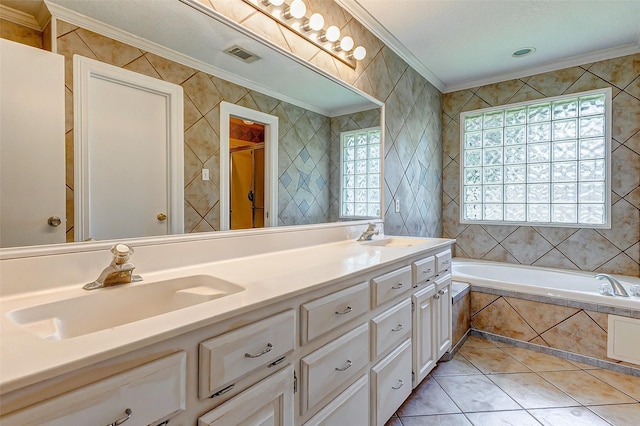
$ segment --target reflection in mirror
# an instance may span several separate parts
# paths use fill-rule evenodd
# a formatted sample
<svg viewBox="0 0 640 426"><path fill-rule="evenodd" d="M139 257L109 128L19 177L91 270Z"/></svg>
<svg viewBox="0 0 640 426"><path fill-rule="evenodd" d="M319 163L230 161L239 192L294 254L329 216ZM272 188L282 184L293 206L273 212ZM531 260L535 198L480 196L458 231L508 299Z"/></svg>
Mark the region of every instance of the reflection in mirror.
<svg viewBox="0 0 640 426"><path fill-rule="evenodd" d="M74 153L73 69L71 65L74 53L181 86L184 92L184 233L221 230L220 134L220 103L226 102L277 116L279 121L277 163L277 225L311 224L340 220L340 132L380 126L380 102L364 97L266 45L180 2L163 2L151 11L143 2L132 2L128 8L118 7L117 2L81 2L55 0L47 3L56 18L56 49L65 59L66 106L65 111L66 157L66 241L74 241ZM216 54L235 44L242 44L262 58L247 65L225 53ZM195 39L179 34L186 27L201 31L202 37ZM203 180L203 170L209 170L209 180ZM89 21L67 7L94 19Z"/></svg>

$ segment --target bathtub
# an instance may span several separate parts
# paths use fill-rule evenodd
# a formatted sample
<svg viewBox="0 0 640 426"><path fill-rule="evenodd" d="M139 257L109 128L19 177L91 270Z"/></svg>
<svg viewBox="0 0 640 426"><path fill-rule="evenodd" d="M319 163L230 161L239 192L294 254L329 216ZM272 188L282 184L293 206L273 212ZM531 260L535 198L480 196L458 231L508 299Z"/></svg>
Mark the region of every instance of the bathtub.
<svg viewBox="0 0 640 426"><path fill-rule="evenodd" d="M523 294L543 296L550 298L554 298L640 311L640 297L632 296L628 298L620 297L604 296L599 293L599 287L604 281L595 280L595 273L590 273L559 269L496 262L454 258L452 266L453 281L467 283L473 286L482 287ZM611 275L622 283L629 294L631 285L640 285L640 278L620 275Z"/></svg>

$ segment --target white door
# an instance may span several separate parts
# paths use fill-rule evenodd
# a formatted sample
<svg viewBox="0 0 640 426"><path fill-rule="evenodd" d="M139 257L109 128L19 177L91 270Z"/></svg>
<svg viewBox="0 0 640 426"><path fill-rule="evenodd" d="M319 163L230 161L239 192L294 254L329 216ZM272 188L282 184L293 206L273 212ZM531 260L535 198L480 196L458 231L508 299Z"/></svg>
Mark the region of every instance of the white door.
<svg viewBox="0 0 640 426"><path fill-rule="evenodd" d="M183 93L180 86L75 55L74 60L74 97L76 116L75 136L76 204L76 241L82 241L90 238L98 240L161 235L183 232Z"/></svg>
<svg viewBox="0 0 640 426"><path fill-rule="evenodd" d="M0 190L0 247L10 247L65 242L65 209L64 58L59 55L6 40L0 39Z"/></svg>

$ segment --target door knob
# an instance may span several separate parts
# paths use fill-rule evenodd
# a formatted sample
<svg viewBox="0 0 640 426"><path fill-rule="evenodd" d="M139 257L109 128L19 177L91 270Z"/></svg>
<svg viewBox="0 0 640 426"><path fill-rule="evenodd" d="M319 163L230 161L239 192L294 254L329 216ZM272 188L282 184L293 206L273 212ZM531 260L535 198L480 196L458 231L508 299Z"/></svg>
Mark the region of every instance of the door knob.
<svg viewBox="0 0 640 426"><path fill-rule="evenodd" d="M49 217L47 222L49 226L55 227L59 226L62 222L60 218L56 216L51 216L53 217Z"/></svg>
<svg viewBox="0 0 640 426"><path fill-rule="evenodd" d="M167 219L167 215L163 213L159 213L157 216L157 220L160 221L165 221Z"/></svg>

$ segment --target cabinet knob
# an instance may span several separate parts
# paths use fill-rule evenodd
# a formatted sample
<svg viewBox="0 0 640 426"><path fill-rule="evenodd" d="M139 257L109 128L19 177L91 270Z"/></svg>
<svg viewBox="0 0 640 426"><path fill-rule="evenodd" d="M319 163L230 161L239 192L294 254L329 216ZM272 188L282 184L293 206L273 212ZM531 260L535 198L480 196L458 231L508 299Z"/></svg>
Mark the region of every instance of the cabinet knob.
<svg viewBox="0 0 640 426"><path fill-rule="evenodd" d="M61 217L53 216L51 217L49 217L47 222L49 226L54 227L55 227L59 226L62 222L60 218Z"/></svg>
<svg viewBox="0 0 640 426"><path fill-rule="evenodd" d="M167 215L163 213L158 213L157 216L157 220L160 221L165 221L167 219Z"/></svg>

